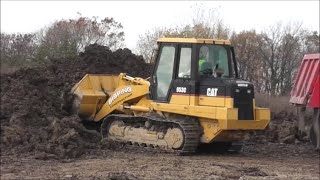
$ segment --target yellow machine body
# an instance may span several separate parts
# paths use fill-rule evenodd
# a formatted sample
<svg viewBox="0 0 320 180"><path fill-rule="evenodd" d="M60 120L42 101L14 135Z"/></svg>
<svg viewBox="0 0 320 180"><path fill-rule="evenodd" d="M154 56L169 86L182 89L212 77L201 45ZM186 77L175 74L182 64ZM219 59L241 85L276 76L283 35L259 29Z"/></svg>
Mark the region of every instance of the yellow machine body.
<svg viewBox="0 0 320 180"><path fill-rule="evenodd" d="M250 120L238 120L238 109L233 107L233 98L229 97L206 97L190 95L173 95L168 103L154 102L148 98L150 82L141 78L134 78L122 73L119 75L98 75L88 74L72 88L72 92L78 100L78 112L80 116L87 120L100 121L105 117L115 112L118 112L133 116L147 114L153 112L169 117L175 115L180 115L193 117L197 118L203 130L203 132L200 138L200 142L205 143L210 143L216 141L231 141L243 139L244 132L250 130L264 130L270 120L270 113L269 109L256 107L254 101L254 119Z"/></svg>
<svg viewBox="0 0 320 180"><path fill-rule="evenodd" d="M150 79L131 77L123 73L118 75L98 74L88 74L71 89L75 98L73 106L81 118L90 121L102 121L101 128L102 137L117 141L145 146L160 147L181 152L195 152L200 144L212 145L216 142L233 143L242 140L246 132L254 130L264 130L270 121L270 109L255 107L254 88L252 84L239 78L237 68L234 49L227 40L184 38L161 38L157 41L159 49L155 59L155 66Z"/></svg>

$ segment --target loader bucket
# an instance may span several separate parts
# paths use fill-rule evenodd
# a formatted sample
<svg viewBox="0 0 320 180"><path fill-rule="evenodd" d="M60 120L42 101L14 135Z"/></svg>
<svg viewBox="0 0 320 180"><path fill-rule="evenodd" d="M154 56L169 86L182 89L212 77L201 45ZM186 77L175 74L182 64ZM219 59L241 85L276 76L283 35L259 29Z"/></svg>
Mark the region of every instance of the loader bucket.
<svg viewBox="0 0 320 180"><path fill-rule="evenodd" d="M118 75L94 74L87 74L72 88L71 93L75 96L72 107L74 111L78 113L81 118L87 120L92 120L97 111L99 110L118 85Z"/></svg>

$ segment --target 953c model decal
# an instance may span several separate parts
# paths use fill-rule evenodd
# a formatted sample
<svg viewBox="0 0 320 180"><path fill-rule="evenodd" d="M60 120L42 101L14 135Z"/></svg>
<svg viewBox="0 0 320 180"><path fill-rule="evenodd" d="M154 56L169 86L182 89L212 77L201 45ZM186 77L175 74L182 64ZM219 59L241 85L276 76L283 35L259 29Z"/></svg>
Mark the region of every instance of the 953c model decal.
<svg viewBox="0 0 320 180"><path fill-rule="evenodd" d="M187 92L187 88L185 87L177 87L176 90L177 93L186 93Z"/></svg>

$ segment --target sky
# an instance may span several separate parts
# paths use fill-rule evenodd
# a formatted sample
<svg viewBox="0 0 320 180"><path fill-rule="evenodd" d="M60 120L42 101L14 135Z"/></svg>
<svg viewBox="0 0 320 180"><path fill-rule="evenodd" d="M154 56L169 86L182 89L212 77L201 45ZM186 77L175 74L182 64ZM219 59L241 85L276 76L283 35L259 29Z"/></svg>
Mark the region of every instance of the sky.
<svg viewBox="0 0 320 180"><path fill-rule="evenodd" d="M131 49L135 48L139 35L144 34L147 30L151 30L155 27L168 27L178 25L191 23L191 21L195 11L195 7L199 7L203 9L214 9L227 26L236 31L255 29L260 31L278 22L301 22L306 29L319 31L319 0L309 1L5 1L1 0L1 32L10 33L26 33L35 32L46 26L48 26L56 20L75 18L79 17L78 12L87 17L91 17L96 16L101 18L108 17L112 17L123 25L124 29L127 47Z"/></svg>

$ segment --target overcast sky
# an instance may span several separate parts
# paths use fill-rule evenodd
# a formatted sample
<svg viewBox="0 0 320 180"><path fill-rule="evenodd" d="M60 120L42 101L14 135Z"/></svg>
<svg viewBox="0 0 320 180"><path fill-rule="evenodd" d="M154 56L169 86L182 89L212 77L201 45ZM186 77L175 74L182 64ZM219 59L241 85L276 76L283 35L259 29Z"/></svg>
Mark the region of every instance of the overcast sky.
<svg viewBox="0 0 320 180"><path fill-rule="evenodd" d="M236 31L248 29L255 29L259 31L279 21L285 22L302 22L305 28L319 32L319 0L311 1L215 1L79 1L1 1L1 32L12 33L19 32L21 33L34 32L51 23L56 20L73 18L77 18L79 11L83 16L90 17L97 16L101 18L106 17L114 17L116 21L121 22L124 27L124 31L126 35L126 43L129 48L134 48L139 35L144 33L147 30L157 26L167 27L178 24L190 23L195 5L199 7L218 10L220 16L229 27Z"/></svg>

